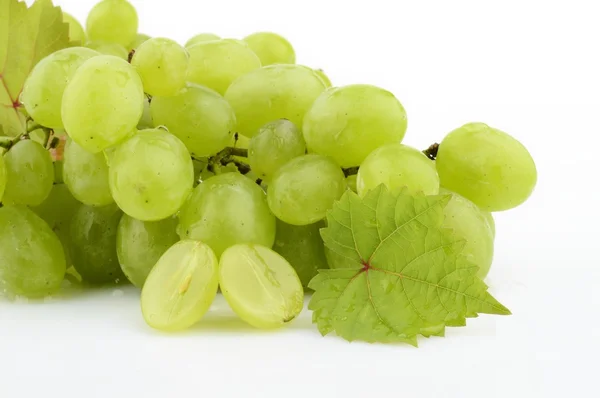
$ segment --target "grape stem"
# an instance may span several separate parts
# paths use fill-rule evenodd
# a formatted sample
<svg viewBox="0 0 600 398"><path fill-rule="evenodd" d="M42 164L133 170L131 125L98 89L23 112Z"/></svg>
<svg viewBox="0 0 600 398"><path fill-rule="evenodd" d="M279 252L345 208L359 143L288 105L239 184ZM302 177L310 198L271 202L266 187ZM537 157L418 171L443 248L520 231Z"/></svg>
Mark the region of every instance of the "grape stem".
<svg viewBox="0 0 600 398"><path fill-rule="evenodd" d="M208 163L207 168L209 171L214 172L221 166L225 166L231 163L235 164L241 174L246 174L252 170L249 165L233 157L248 157L248 150L243 148L227 147L208 159ZM195 159L194 157L191 158Z"/></svg>
<svg viewBox="0 0 600 398"><path fill-rule="evenodd" d="M344 168L342 169L344 173L345 177L350 177L348 176L354 175L358 173L359 168L358 166L354 166L356 167Z"/></svg>
<svg viewBox="0 0 600 398"><path fill-rule="evenodd" d="M3 149L7 151L11 149L15 144L21 140L29 138L28 133L23 133L13 137L0 137L0 148L5 148Z"/></svg>
<svg viewBox="0 0 600 398"><path fill-rule="evenodd" d="M428 158L432 160L436 160L437 155L439 147L439 144L437 143L433 143L435 144L430 145L426 150L422 151Z"/></svg>

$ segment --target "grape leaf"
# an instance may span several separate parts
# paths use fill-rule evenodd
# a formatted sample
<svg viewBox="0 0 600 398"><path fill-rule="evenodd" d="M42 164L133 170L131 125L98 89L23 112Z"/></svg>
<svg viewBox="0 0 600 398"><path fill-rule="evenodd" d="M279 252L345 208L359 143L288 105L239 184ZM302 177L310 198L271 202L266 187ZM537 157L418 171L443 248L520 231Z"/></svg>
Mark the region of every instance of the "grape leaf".
<svg viewBox="0 0 600 398"><path fill-rule="evenodd" d="M313 321L323 335L333 332L349 341L360 340L371 342L405 342L416 346L419 333L427 337L433 335L443 336L446 326L465 326L467 317L476 317L478 313L507 315L511 312L490 295L485 284L477 275L478 267L470 263L461 254L464 242L455 237L453 231L442 227L444 207L450 199L450 195L428 196L392 195L382 184L362 198L348 190L327 216L328 226L320 231L326 246L345 262L347 268L322 270L308 284L315 292L308 306L313 312Z"/></svg>
<svg viewBox="0 0 600 398"><path fill-rule="evenodd" d="M12 136L25 132L26 128L26 118L20 111L19 96L22 90L26 78L37 62L46 56L69 45L68 24L64 23L61 8L53 6L51 0L37 0L31 7L27 8L26 4L17 0L0 0L0 128L5 135Z"/></svg>

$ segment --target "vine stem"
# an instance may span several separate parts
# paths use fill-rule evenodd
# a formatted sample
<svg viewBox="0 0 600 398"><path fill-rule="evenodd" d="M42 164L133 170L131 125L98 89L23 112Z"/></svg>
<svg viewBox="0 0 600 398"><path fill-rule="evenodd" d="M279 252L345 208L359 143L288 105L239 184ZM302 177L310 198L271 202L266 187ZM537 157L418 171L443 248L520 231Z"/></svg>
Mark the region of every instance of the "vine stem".
<svg viewBox="0 0 600 398"><path fill-rule="evenodd" d="M437 155L439 147L439 144L437 143L433 143L435 144L430 145L427 149L422 151L428 158L432 160L436 160Z"/></svg>
<svg viewBox="0 0 600 398"><path fill-rule="evenodd" d="M345 177L349 177L349 176L357 174L359 169L359 166L355 166L355 167L346 168L342 169L344 173Z"/></svg>

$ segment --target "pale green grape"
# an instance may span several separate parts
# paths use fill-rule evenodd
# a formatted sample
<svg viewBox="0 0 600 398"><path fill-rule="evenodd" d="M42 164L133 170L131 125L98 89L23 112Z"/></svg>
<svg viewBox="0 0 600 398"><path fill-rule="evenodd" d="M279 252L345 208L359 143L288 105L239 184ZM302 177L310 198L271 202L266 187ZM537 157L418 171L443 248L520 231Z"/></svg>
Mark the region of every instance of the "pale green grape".
<svg viewBox="0 0 600 398"><path fill-rule="evenodd" d="M212 249L201 241L185 240L177 243L167 250L160 258L150 273L143 287L141 297L141 305L143 317L149 326L164 331L176 331L186 329L197 323L209 309L217 293L218 285L218 261Z"/></svg>
<svg viewBox="0 0 600 398"><path fill-rule="evenodd" d="M463 196L470 200L485 211L499 211L511 209L523 203L532 193L537 181L537 172L535 164L527 149L518 141L506 133L482 123L469 123L449 133L440 144L437 155L436 164L442 186Z"/></svg>
<svg viewBox="0 0 600 398"><path fill-rule="evenodd" d="M235 40L224 40L204 41L187 48L190 56L187 80L208 87L223 95L227 89L234 80L250 71L260 68L261 64L257 55L248 47L236 41Z"/></svg>
<svg viewBox="0 0 600 398"><path fill-rule="evenodd" d="M67 262L67 267L72 265L70 250L71 250L70 231L70 224L73 217L80 204L73 196L65 184L54 184L48 197L41 205L31 208L37 215L43 219L56 234L62 244Z"/></svg>
<svg viewBox="0 0 600 398"><path fill-rule="evenodd" d="M268 181L277 170L291 159L305 154L306 146L302 134L292 122L284 119L281 119L276 121L268 123L260 129L259 133L251 138L248 148L248 162L255 173L260 178Z"/></svg>
<svg viewBox="0 0 600 398"><path fill-rule="evenodd" d="M186 50L174 41L166 38L151 38L140 45L137 49L131 63L136 69L142 80L145 92L153 96L170 96L174 95L185 86L188 63L188 55Z"/></svg>
<svg viewBox="0 0 600 398"><path fill-rule="evenodd" d="M79 45L84 44L87 40L86 34L80 22L75 18L71 15L63 11L63 21L69 25L69 38L72 43L77 41Z"/></svg>
<svg viewBox="0 0 600 398"><path fill-rule="evenodd" d="M298 65L273 65L254 70L240 77L233 82L225 94L225 98L229 101L237 117L237 132L250 137L258 133L260 127L271 121L284 118L289 120L297 126L301 126L305 114L315 100L325 89L325 85L319 77L312 69Z"/></svg>
<svg viewBox="0 0 600 398"><path fill-rule="evenodd" d="M3 196L5 189L7 176L7 172L5 162L1 152L0 153L0 203L2 202Z"/></svg>
<svg viewBox="0 0 600 398"><path fill-rule="evenodd" d="M186 42L185 47L186 48L188 48L200 43L208 41L218 40L222 39L219 36L211 33L202 33L197 35L196 35L191 38Z"/></svg>
<svg viewBox="0 0 600 398"><path fill-rule="evenodd" d="M221 257L219 264L219 283L222 293L233 310L242 320L255 327L263 329L278 328L290 322L299 315L302 310L304 297L302 284L293 267L281 256L269 248L260 245L246 244L238 244L227 249Z"/></svg>
<svg viewBox="0 0 600 398"><path fill-rule="evenodd" d="M346 178L346 182L348 189L349 189L354 192L357 193L357 175L355 174L353 175L351 175Z"/></svg>
<svg viewBox="0 0 600 398"><path fill-rule="evenodd" d="M482 211L486 219L487 220L493 235L495 237L496 232L495 225L495 221L493 215L489 212Z"/></svg>
<svg viewBox="0 0 600 398"><path fill-rule="evenodd" d="M283 37L277 34L269 32L260 32L247 36L244 40L259 58L263 66L275 64L294 64L296 59L294 50L290 42Z"/></svg>
<svg viewBox="0 0 600 398"><path fill-rule="evenodd" d="M287 223L295 225L305 225L314 223L324 218L327 211L333 207L334 202L340 198L347 189L344 175L340 167L331 159L317 154L311 154L293 158L275 173L268 188L268 205L277 218Z"/></svg>
<svg viewBox="0 0 600 398"><path fill-rule="evenodd" d="M117 238L117 253L120 265L126 277L136 286L140 288L142 287L151 270L165 251L179 240L176 230L177 221L174 217L155 222L144 222L133 218L125 214L122 217L118 227Z"/></svg>
<svg viewBox="0 0 600 398"><path fill-rule="evenodd" d="M315 69L315 73L319 76L327 88L332 87L332 85L331 81L327 75L325 73L323 69Z"/></svg>
<svg viewBox="0 0 600 398"><path fill-rule="evenodd" d="M52 188L54 180L54 168L50 154L43 146L32 140L22 140L13 146L4 156L4 160L6 168L6 185L3 200L4 203L13 204L22 204L34 206L41 204L48 196Z"/></svg>
<svg viewBox="0 0 600 398"><path fill-rule="evenodd" d="M319 269L325 269L329 268L325 257L324 246L319 230L325 226L323 222L319 222L303 226L298 226L287 224L277 219L276 235L273 250L280 254L290 263L297 273L304 287L307 287L311 279L317 275Z"/></svg>
<svg viewBox="0 0 600 398"><path fill-rule="evenodd" d="M86 44L86 48L92 49L101 54L106 55L111 55L119 58L126 61L128 60L129 54L128 50L123 46L119 44L100 41L91 41Z"/></svg>
<svg viewBox="0 0 600 398"><path fill-rule="evenodd" d="M398 143L383 145L371 153L360 166L357 176L356 184L358 195L363 196L370 190L375 188L381 184L385 185L394 195L406 189L409 194L422 193L426 195L433 195L438 193L439 187L439 179L434 163L421 152L411 147Z"/></svg>
<svg viewBox="0 0 600 398"><path fill-rule="evenodd" d="M44 221L33 212L25 206L5 206L0 209L0 295L15 296L24 296L32 298L38 298L53 293L58 290L65 274L66 268L65 256L60 241Z"/></svg>
<svg viewBox="0 0 600 398"><path fill-rule="evenodd" d="M100 153L92 153L88 152L72 140L68 140L64 152L63 177L65 183L75 198L82 203L93 206L104 206L114 202L110 191L108 179L108 166L104 154Z"/></svg>
<svg viewBox="0 0 600 398"><path fill-rule="evenodd" d="M207 243L215 252L218 258L226 248L238 243L255 243L271 247L275 238L275 219L268 207L264 191L257 185L250 180L238 173L224 173L210 178L196 187L193 193L181 210L179 217L178 234L183 239L196 239Z"/></svg>
<svg viewBox="0 0 600 398"><path fill-rule="evenodd" d="M136 38L138 26L138 16L134 7L127 0L102 0L93 7L89 13L86 24L86 29L90 40L96 40L109 42L127 46Z"/></svg>
<svg viewBox="0 0 600 398"><path fill-rule="evenodd" d="M390 143L399 143L403 138L407 127L406 112L401 104L392 93L378 87L367 85L352 85L325 90L314 102L304 118L303 131L309 151L332 157L341 167L348 167L359 166L370 153L381 146Z"/></svg>
<svg viewBox="0 0 600 398"><path fill-rule="evenodd" d="M127 47L130 51L132 50L136 50L140 45L151 38L150 36L142 33L138 33L135 38Z"/></svg>
<svg viewBox="0 0 600 398"><path fill-rule="evenodd" d="M176 95L169 97L153 97L151 104L152 118L156 126L166 126L170 132L182 140L190 152L195 157L211 156L223 149L229 144L236 121L234 112L230 105L221 95L210 89L193 84L189 84Z"/></svg>
<svg viewBox="0 0 600 398"><path fill-rule="evenodd" d="M176 213L189 195L193 187L194 173L191 157L184 144L176 137L161 129L143 130L116 148L110 159L109 166L109 182L112 196L121 209L130 216L143 221L154 221L166 218Z"/></svg>
<svg viewBox="0 0 600 398"><path fill-rule="evenodd" d="M142 115L139 121L138 120L137 128L138 130L145 129L149 129L154 127L149 99L146 97L144 97L143 104L143 110Z"/></svg>
<svg viewBox="0 0 600 398"><path fill-rule="evenodd" d="M62 117L65 128L71 138L89 152L96 153L101 151L122 141L135 132L136 126L142 115L144 95L142 83L134 68L125 61L112 56L101 55L90 59L78 69L65 89L62 104Z"/></svg>
<svg viewBox="0 0 600 398"><path fill-rule="evenodd" d="M62 98L66 87L79 67L86 61L100 54L96 51L82 47L73 47L60 50L49 55L36 64L26 81L21 96L21 100L30 116L40 124L52 128L63 128L61 113Z"/></svg>
<svg viewBox="0 0 600 398"><path fill-rule="evenodd" d="M442 188L439 193L445 195L451 194L451 198L444 209L444 218L443 227L452 229L454 231L456 238L464 240L465 244L461 254L467 258L471 263L479 267L478 275L483 279L488 273L492 264L494 248L494 234L485 214L473 203L467 199L457 194Z"/></svg>
<svg viewBox="0 0 600 398"><path fill-rule="evenodd" d="M119 264L116 251L116 239L118 224L122 213L115 203L101 208L81 204L76 210L70 225L71 259L76 270L87 283L98 284L113 283L123 279L124 277Z"/></svg>

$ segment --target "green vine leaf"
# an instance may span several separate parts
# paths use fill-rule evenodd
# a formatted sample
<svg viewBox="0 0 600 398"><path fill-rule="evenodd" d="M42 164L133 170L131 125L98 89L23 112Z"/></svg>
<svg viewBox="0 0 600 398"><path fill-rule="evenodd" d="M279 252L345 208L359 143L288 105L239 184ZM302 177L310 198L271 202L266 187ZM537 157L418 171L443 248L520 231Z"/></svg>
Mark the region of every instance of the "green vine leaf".
<svg viewBox="0 0 600 398"><path fill-rule="evenodd" d="M64 23L61 8L53 6L51 0L37 0L31 7L27 8L26 4L17 0L0 0L0 128L6 136L15 136L26 131L26 116L20 111L19 97L26 79L28 75L37 62L46 56L69 45L68 25Z"/></svg>
<svg viewBox="0 0 600 398"><path fill-rule="evenodd" d="M327 217L328 227L320 230L326 246L345 261L347 268L323 270L310 282L309 287L315 291L308 307L313 311L313 321L323 335L333 332L349 341L360 340L371 342L405 342L416 346L418 334L428 337L432 335L443 336L446 326L465 326L467 317L475 317L480 313L509 315L510 311L488 293L486 284L477 276L478 267L470 263L461 254L464 242L456 238L452 230L442 228L443 210L451 196L427 196L393 195L382 185L370 192L362 199L352 192L346 192Z"/></svg>

